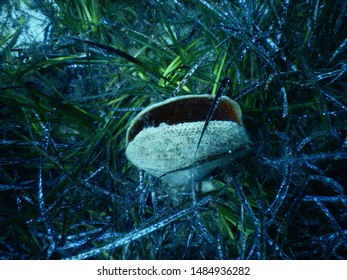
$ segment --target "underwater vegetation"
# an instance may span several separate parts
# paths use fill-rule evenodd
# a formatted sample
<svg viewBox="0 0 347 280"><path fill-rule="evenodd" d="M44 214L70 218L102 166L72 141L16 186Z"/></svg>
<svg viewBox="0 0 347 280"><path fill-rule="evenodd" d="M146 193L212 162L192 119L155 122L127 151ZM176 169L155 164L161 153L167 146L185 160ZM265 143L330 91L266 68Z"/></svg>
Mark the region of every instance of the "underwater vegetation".
<svg viewBox="0 0 347 280"><path fill-rule="evenodd" d="M347 8L346 1L312 0L237 0L233 1L177 0L116 1L106 0L54 0L0 1L0 259L347 259ZM147 106L177 96L202 94L222 95L236 101L242 109L242 121L250 141L246 151L229 163L218 168L201 181L192 181L192 186L177 189L139 169L126 159L126 132L134 117Z"/></svg>

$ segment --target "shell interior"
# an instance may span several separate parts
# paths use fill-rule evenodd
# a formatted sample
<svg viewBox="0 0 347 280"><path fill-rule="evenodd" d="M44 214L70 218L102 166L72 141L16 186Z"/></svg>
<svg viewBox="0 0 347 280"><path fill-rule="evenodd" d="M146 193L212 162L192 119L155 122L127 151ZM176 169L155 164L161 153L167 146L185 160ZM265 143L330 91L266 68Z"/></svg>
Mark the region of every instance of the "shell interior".
<svg viewBox="0 0 347 280"><path fill-rule="evenodd" d="M205 121L214 99L214 96L208 95L189 95L170 98L162 102L157 103L148 107L141 112L134 118L129 127L126 138L127 144L132 141L139 132L145 128L150 127L156 127L163 123L170 125L189 122ZM211 120L230 121L236 122L240 125L243 125L241 117L241 110L238 104L234 101L227 97L223 96L220 101L217 108L214 113Z"/></svg>

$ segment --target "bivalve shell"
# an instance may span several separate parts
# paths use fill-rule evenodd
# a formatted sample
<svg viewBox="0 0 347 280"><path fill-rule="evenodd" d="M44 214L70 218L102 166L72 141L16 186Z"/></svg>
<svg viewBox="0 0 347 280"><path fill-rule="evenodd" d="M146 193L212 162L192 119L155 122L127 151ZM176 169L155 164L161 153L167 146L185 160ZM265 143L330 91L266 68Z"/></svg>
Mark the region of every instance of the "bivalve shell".
<svg viewBox="0 0 347 280"><path fill-rule="evenodd" d="M214 97L209 95L190 95L188 96L174 97L147 107L135 117L128 128L126 141L127 143L126 156L134 165L154 176L174 185L181 185L188 184L194 175L194 180L199 180L218 167L228 164L233 158L233 151L249 142L246 132L241 119L241 110L237 103L227 97L222 97L205 131L198 148L198 143L205 124L206 117L213 103Z"/></svg>

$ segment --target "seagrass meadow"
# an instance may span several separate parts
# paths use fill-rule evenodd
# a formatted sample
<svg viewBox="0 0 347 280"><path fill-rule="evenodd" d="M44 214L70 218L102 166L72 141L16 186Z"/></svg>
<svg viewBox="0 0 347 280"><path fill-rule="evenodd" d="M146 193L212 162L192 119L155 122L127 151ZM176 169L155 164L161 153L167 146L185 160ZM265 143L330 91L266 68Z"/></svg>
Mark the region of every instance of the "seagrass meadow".
<svg viewBox="0 0 347 280"><path fill-rule="evenodd" d="M0 3L0 259L309 259L347 259L347 2L324 0L235 0L231 1L177 0L112 1L108 0L54 0L6 1ZM224 95L236 101L241 107L243 123L250 141L245 152L230 163L216 170L202 181L192 181L192 187L172 192L172 187L142 171L128 161L125 154L127 128L136 115L149 105L172 97L195 94Z"/></svg>

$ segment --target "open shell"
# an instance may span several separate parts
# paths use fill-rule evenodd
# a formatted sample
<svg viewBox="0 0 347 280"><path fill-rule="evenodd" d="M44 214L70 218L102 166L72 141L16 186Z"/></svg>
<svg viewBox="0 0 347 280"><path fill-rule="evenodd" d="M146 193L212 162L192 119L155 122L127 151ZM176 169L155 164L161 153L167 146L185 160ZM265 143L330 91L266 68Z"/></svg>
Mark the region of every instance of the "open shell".
<svg viewBox="0 0 347 280"><path fill-rule="evenodd" d="M227 97L222 97L204 134L198 150L197 146L209 111L215 97L208 95L187 95L189 96L174 97L147 107L134 118L127 131L126 140L127 144L126 153L127 158L136 166L154 176L174 185L181 185L188 184L194 175L195 181L200 179L215 169L228 163L233 159L233 151L249 142L247 135L242 123L240 106L235 102Z"/></svg>

